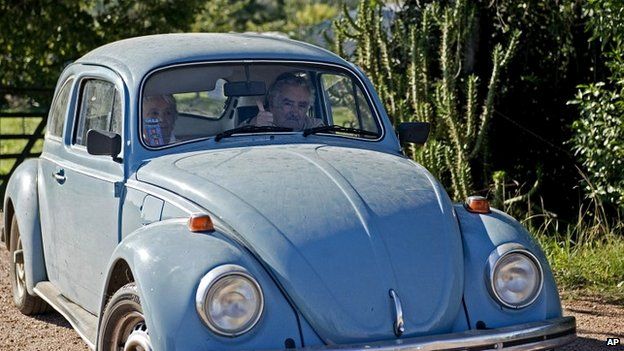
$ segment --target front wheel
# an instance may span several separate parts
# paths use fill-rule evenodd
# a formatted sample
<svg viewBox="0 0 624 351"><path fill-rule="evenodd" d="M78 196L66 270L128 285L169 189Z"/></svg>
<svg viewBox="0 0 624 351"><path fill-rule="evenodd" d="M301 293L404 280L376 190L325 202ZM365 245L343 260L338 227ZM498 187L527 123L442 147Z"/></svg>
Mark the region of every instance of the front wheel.
<svg viewBox="0 0 624 351"><path fill-rule="evenodd" d="M34 315L43 313L49 310L47 303L38 296L29 294L27 290L27 283L25 270L24 257L22 242L16 215L13 215L11 223L9 255L10 269L10 277L12 289L13 300L15 305L22 314L29 315Z"/></svg>
<svg viewBox="0 0 624 351"><path fill-rule="evenodd" d="M152 351L151 343L144 317L138 291L135 283L129 283L118 290L112 297L106 307L101 321L100 330L98 341L98 350L106 351L129 350Z"/></svg>

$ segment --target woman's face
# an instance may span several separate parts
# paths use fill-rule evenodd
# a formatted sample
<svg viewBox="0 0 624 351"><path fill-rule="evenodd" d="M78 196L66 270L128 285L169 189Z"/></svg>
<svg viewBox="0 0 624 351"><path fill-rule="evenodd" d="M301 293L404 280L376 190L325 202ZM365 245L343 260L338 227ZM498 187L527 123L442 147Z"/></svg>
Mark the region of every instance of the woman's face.
<svg viewBox="0 0 624 351"><path fill-rule="evenodd" d="M143 120L152 119L157 119L161 130L162 136L165 142L168 143L172 134L175 123L177 112L174 105L170 104L167 100L161 97L156 98L146 99L143 106Z"/></svg>

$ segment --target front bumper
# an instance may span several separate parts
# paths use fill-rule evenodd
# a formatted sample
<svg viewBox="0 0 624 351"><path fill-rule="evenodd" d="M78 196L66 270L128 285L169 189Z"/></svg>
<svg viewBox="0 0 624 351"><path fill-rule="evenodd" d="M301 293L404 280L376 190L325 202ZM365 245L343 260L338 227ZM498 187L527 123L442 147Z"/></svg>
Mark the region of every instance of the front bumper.
<svg viewBox="0 0 624 351"><path fill-rule="evenodd" d="M562 346L571 342L576 338L576 322L574 317L563 317L539 322L528 323L501 328L485 330L470 330L465 332L403 339L354 345L332 345L319 348L324 351L332 350L349 351L353 350L380 351L434 351L438 350L457 351L485 351L489 350L520 351L547 350Z"/></svg>

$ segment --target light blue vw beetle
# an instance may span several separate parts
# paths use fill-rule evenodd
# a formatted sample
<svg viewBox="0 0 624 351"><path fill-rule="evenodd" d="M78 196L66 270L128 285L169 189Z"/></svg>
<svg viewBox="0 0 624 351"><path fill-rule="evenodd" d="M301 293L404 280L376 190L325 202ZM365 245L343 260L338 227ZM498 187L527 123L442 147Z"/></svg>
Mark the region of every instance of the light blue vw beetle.
<svg viewBox="0 0 624 351"><path fill-rule="evenodd" d="M58 81L41 157L22 163L9 181L4 204L4 240L10 252L14 302L24 314L38 314L52 307L65 316L89 346L98 350L210 350L266 349L381 350L546 350L571 342L576 336L574 317L563 317L555 282L543 253L517 221L489 207L485 199L471 198L464 204L453 204L438 182L424 168L403 156L400 142L424 143L428 133L427 123L400 124L398 136L370 82L357 67L327 51L305 43L257 35L217 34L177 34L142 37L116 42L94 50L66 68Z"/></svg>

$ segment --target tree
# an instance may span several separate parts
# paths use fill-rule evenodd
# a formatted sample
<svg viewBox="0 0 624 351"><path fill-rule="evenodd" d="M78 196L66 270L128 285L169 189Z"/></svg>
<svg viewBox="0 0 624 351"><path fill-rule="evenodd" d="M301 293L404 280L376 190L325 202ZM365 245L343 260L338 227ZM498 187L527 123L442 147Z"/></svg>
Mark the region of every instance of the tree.
<svg viewBox="0 0 624 351"><path fill-rule="evenodd" d="M0 86L14 88L18 92L27 89L26 95L33 92L31 88L47 91L53 88L59 75L65 66L95 48L109 42L129 37L149 34L184 31L188 30L193 22L193 14L201 2L197 0L174 2L163 0L122 1L70 0L25 0L20 2L0 0L0 30L3 34L0 38L0 46L4 48L0 55ZM48 91L43 97L35 96L39 103L46 105L51 101L51 95Z"/></svg>
<svg viewBox="0 0 624 351"><path fill-rule="evenodd" d="M259 32L280 32L292 38L313 41L313 37L318 34L313 31L315 26L336 16L339 11L328 1L299 0L293 1L277 1L245 0L241 1L229 0L214 0L204 4L201 10L197 15L192 29L196 31L219 32L227 31L244 32L248 31Z"/></svg>
<svg viewBox="0 0 624 351"><path fill-rule="evenodd" d="M100 39L94 28L92 16L88 12L83 2L73 1L38 1L28 0L19 2L0 0L0 30L3 34L0 38L0 47L4 48L0 56L0 85L18 87L53 87L60 72L67 63L78 58L84 53L100 43Z"/></svg>

